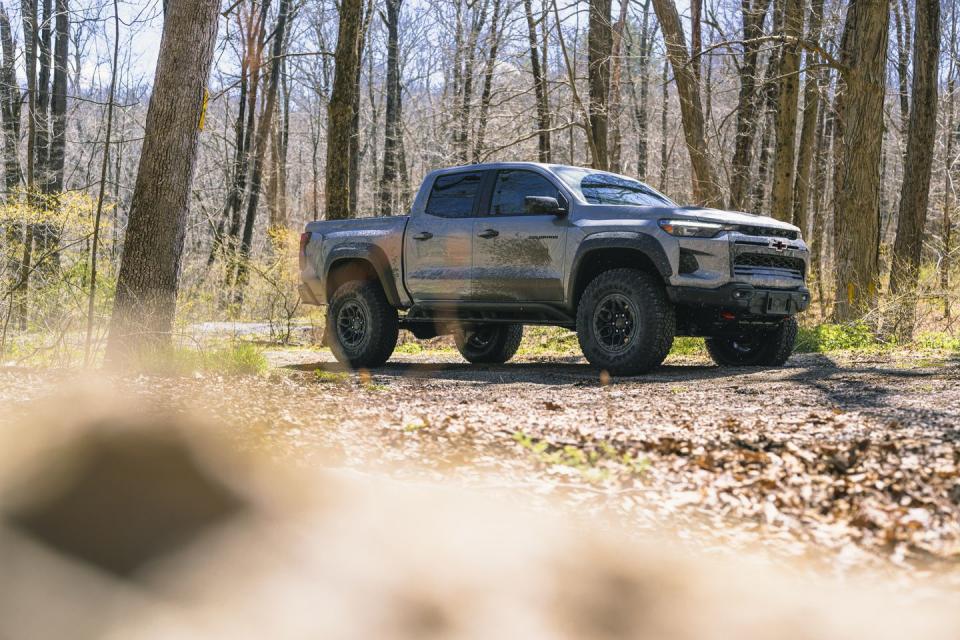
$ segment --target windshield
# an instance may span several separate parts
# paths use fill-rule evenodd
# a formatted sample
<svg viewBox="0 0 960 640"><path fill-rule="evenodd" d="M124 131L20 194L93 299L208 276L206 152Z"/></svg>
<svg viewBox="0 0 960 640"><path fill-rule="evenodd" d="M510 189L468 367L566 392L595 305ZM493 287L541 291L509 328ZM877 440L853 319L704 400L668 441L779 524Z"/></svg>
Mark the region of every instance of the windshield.
<svg viewBox="0 0 960 640"><path fill-rule="evenodd" d="M601 204L647 206L678 206L668 198L641 182L615 174L581 168L560 166L552 168L568 187L577 192L590 204Z"/></svg>

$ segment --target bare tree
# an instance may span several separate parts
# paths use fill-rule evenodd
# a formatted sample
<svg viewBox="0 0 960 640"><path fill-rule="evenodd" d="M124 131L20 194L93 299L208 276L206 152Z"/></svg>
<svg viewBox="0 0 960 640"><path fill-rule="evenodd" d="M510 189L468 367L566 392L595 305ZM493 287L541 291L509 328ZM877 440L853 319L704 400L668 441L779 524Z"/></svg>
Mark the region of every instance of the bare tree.
<svg viewBox="0 0 960 640"><path fill-rule="evenodd" d="M153 90L148 107L142 152L126 233L108 342L108 357L117 360L142 349L169 344L176 305L188 203L195 165L202 105L214 49L220 4L217 0L170 0L166 13Z"/></svg>
<svg viewBox="0 0 960 640"><path fill-rule="evenodd" d="M790 221L792 214L792 197L795 172L796 132L799 94L800 40L803 34L803 3L796 0L786 0L783 12L783 33L786 40L781 51L779 62L779 77L778 104L776 111L776 147L773 171L773 184L771 194L771 213L780 220Z"/></svg>
<svg viewBox="0 0 960 640"><path fill-rule="evenodd" d="M238 304L242 303L253 238L254 227L259 199L268 140L271 131L272 119L277 107L277 98L282 70L283 50L290 9L290 0L280 0L276 28L273 33L270 67L270 73L263 114L258 125L247 197L247 208L240 245L240 253L237 269L235 298Z"/></svg>
<svg viewBox="0 0 960 640"><path fill-rule="evenodd" d="M402 0L385 0L385 13L382 18L387 30L387 68L383 158L379 197L380 215L391 215L402 199L398 188L403 161L402 112L399 43L399 23Z"/></svg>
<svg viewBox="0 0 960 640"><path fill-rule="evenodd" d="M538 50L536 25L538 21L545 23L547 18L546 12L542 13L538 20L534 19L531 3L531 0L523 0L528 31L529 49L537 109L538 153L539 162L551 162L550 113L546 77L544 66L541 62Z"/></svg>
<svg viewBox="0 0 960 640"><path fill-rule="evenodd" d="M350 207L350 146L358 87L356 81L360 62L359 39L362 17L362 0L342 0L341 4L338 37L335 55L335 72L332 92L328 108L327 146L326 157L326 219L340 219L353 217L354 212Z"/></svg>
<svg viewBox="0 0 960 640"><path fill-rule="evenodd" d="M805 237L808 237L809 225L807 214L810 180L813 167L817 124L820 114L820 94L823 89L822 72L818 65L822 63L819 57L814 51L808 51L804 54L805 68L804 100L796 175L794 184L792 220L794 224L800 228ZM824 4L823 0L811 0L810 19L807 38L808 42L819 42L821 36Z"/></svg>
<svg viewBox="0 0 960 640"><path fill-rule="evenodd" d="M938 68L940 53L940 0L916 0L915 28L913 58L915 67L913 73L906 159L899 211L897 232L894 246L890 286L895 302L900 302L895 307L894 332L903 340L912 340L915 321L916 301L923 234L929 202L929 192L936 127L938 91Z"/></svg>
<svg viewBox="0 0 960 640"><path fill-rule="evenodd" d="M709 156L705 134L705 123L697 78L691 70L683 32L677 10L673 0L653 0L653 4L661 26L680 101L681 113L686 144L690 156L693 173L692 179L694 200L699 204L710 206L721 206L722 200L719 184L713 164Z"/></svg>
<svg viewBox="0 0 960 640"><path fill-rule="evenodd" d="M608 135L609 112L608 105L610 90L610 64L612 49L611 0L590 0L589 7L588 48L589 112L590 127L589 131L592 138L592 147L594 154L592 160L594 168L605 170L609 168Z"/></svg>
<svg viewBox="0 0 960 640"><path fill-rule="evenodd" d="M763 23L771 0L741 0L741 7L743 30L743 54L739 69L739 79L740 85L736 116L735 148L731 162L731 173L729 206L733 209L743 209L746 203L753 144L757 123L756 114L757 110L756 79L759 61L759 39L763 32Z"/></svg>
<svg viewBox="0 0 960 640"><path fill-rule="evenodd" d="M840 50L841 72L838 83L835 155L834 162L834 209L835 301L834 316L837 321L850 321L869 310L875 302L879 276L878 253L879 248L880 168L883 121L884 76L887 50L889 17L888 4L885 0L850 0Z"/></svg>

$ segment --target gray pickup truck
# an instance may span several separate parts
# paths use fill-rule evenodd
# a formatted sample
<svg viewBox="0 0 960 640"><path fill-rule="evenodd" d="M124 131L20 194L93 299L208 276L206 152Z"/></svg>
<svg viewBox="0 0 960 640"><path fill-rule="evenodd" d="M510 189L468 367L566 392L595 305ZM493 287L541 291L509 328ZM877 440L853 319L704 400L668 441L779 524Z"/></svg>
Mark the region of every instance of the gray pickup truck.
<svg viewBox="0 0 960 640"><path fill-rule="evenodd" d="M401 327L421 339L452 333L460 353L472 363L504 363L518 351L524 325L554 325L575 330L588 362L615 375L639 374L661 365L676 335L704 336L711 357L720 365L780 366L791 356L797 332L796 314L807 307L811 297L804 283L809 253L796 227L768 217L678 205L649 186L625 176L578 167L529 163L495 163L436 170L426 177L407 216L310 222L301 238L300 261L303 301L327 306L327 339L337 359L355 368L380 366L393 354Z"/></svg>

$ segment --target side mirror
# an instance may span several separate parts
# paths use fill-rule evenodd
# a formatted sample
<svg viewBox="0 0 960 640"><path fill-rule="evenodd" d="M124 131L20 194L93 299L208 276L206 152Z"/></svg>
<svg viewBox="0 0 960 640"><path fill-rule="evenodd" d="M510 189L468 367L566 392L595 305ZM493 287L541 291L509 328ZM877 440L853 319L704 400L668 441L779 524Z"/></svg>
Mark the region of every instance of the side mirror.
<svg viewBox="0 0 960 640"><path fill-rule="evenodd" d="M566 208L556 197L542 196L526 196L524 199L524 206L526 213L533 214L541 214L564 215L568 212Z"/></svg>

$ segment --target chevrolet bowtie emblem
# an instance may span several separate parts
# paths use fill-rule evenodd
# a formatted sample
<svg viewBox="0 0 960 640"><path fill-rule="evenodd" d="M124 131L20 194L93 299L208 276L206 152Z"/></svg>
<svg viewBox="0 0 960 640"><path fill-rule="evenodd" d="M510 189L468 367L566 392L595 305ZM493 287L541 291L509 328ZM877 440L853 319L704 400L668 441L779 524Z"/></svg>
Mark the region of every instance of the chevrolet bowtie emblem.
<svg viewBox="0 0 960 640"><path fill-rule="evenodd" d="M789 247L787 244L779 240L775 240L771 242L770 246L778 252L782 252Z"/></svg>

